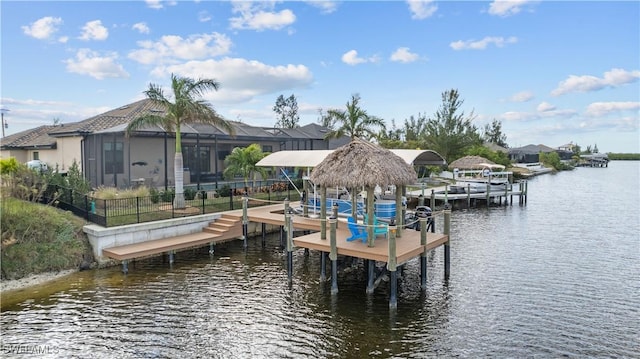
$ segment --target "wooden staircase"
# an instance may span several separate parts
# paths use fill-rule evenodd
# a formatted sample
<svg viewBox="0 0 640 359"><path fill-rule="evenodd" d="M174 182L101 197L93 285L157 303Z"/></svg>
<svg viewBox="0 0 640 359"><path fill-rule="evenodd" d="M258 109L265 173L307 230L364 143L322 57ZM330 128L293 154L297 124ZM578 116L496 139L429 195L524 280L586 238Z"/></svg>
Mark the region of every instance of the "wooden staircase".
<svg viewBox="0 0 640 359"><path fill-rule="evenodd" d="M218 242L230 239L233 239L242 236L242 227L241 218L227 214L223 214L220 218L216 219L214 222L210 222L207 227L203 228L203 232L210 233L216 235L214 241L214 242Z"/></svg>

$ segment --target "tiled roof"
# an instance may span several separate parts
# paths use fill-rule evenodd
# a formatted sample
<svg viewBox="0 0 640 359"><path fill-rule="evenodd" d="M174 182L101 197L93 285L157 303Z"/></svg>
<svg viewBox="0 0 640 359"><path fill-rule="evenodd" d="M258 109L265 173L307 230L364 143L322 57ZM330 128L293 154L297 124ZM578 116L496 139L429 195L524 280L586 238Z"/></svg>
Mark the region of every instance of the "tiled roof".
<svg viewBox="0 0 640 359"><path fill-rule="evenodd" d="M24 148L47 147L55 147L57 142L55 138L48 135L51 131L61 127L62 126L44 125L36 128L27 130L11 135L4 137L0 142L2 148Z"/></svg>
<svg viewBox="0 0 640 359"><path fill-rule="evenodd" d="M104 130L118 126L123 124L127 124L134 119L147 112L158 112L159 115L163 113L161 108L154 106L152 100L144 99L98 115L79 122L67 124L60 128L50 133L54 135L75 133L90 133Z"/></svg>

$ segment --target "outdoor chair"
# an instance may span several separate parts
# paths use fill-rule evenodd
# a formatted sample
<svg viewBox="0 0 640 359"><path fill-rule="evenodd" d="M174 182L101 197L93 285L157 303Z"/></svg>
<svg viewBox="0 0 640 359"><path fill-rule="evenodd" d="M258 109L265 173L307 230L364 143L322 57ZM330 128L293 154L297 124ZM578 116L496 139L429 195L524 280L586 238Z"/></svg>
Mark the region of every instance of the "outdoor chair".
<svg viewBox="0 0 640 359"><path fill-rule="evenodd" d="M348 219L348 227L351 233L351 236L347 238L347 241L353 241L359 239L360 239L364 242L366 242L367 238L367 233L365 229L362 225L358 225L356 221L353 217L349 216Z"/></svg>
<svg viewBox="0 0 640 359"><path fill-rule="evenodd" d="M373 216L374 236L383 235L386 239L388 232L388 224L384 223L380 223L375 215ZM364 217L364 222L367 226L369 222L367 213L365 214Z"/></svg>

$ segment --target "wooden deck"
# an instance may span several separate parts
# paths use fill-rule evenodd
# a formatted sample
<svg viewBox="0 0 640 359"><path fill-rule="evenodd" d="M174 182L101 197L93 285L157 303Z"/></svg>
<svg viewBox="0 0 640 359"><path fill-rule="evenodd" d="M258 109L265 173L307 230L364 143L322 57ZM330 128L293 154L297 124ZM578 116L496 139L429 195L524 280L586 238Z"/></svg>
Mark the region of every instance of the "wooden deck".
<svg viewBox="0 0 640 359"><path fill-rule="evenodd" d="M154 255L233 240L242 237L242 209L224 212L223 216L207 227L201 232L109 248L102 250L105 256L118 260L126 260ZM336 234L337 254L385 262L389 261L388 240L382 236L377 236L373 247L368 247L366 243L359 241L347 242L347 238L351 235L347 227L346 220L339 219L338 227ZM294 231L311 231L315 233L294 237L293 242L296 247L305 248L327 252L331 251L329 236L329 228L327 228L327 240L320 239L321 222L320 218L307 218L295 215L293 219ZM409 229L404 229L401 237L396 239L396 263L401 264L420 255L426 247L420 244L420 232ZM284 225L284 206L280 204L248 208L247 215L249 221L274 225ZM427 242L426 249L430 250L446 243L448 239L447 235L436 233L427 233Z"/></svg>

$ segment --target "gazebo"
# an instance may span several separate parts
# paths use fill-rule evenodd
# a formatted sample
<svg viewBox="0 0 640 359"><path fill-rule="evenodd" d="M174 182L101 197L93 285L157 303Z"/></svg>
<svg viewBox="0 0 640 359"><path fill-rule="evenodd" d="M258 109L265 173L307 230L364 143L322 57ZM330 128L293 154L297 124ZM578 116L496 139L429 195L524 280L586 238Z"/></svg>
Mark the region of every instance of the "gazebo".
<svg viewBox="0 0 640 359"><path fill-rule="evenodd" d="M326 207L326 191L328 187L344 186L349 189L351 193L358 193L357 189L364 187L367 193L366 206L366 212L370 214L374 213L374 191L376 186L384 187L396 185L396 212L395 221L398 225L398 237L400 237L403 220L402 215L402 195L406 185L417 182L417 175L412 166L408 164L399 156L387 149L383 148L376 144L356 138L349 143L335 150L313 169L310 176L311 181L320 187L321 193L321 206ZM374 246L374 216L369 215L367 224L368 238L367 242L369 246ZM357 215L356 196L352 196L352 215L355 219ZM326 238L326 221L323 221L322 230L323 238ZM322 208L320 213L323 220L326 215L326 208Z"/></svg>

